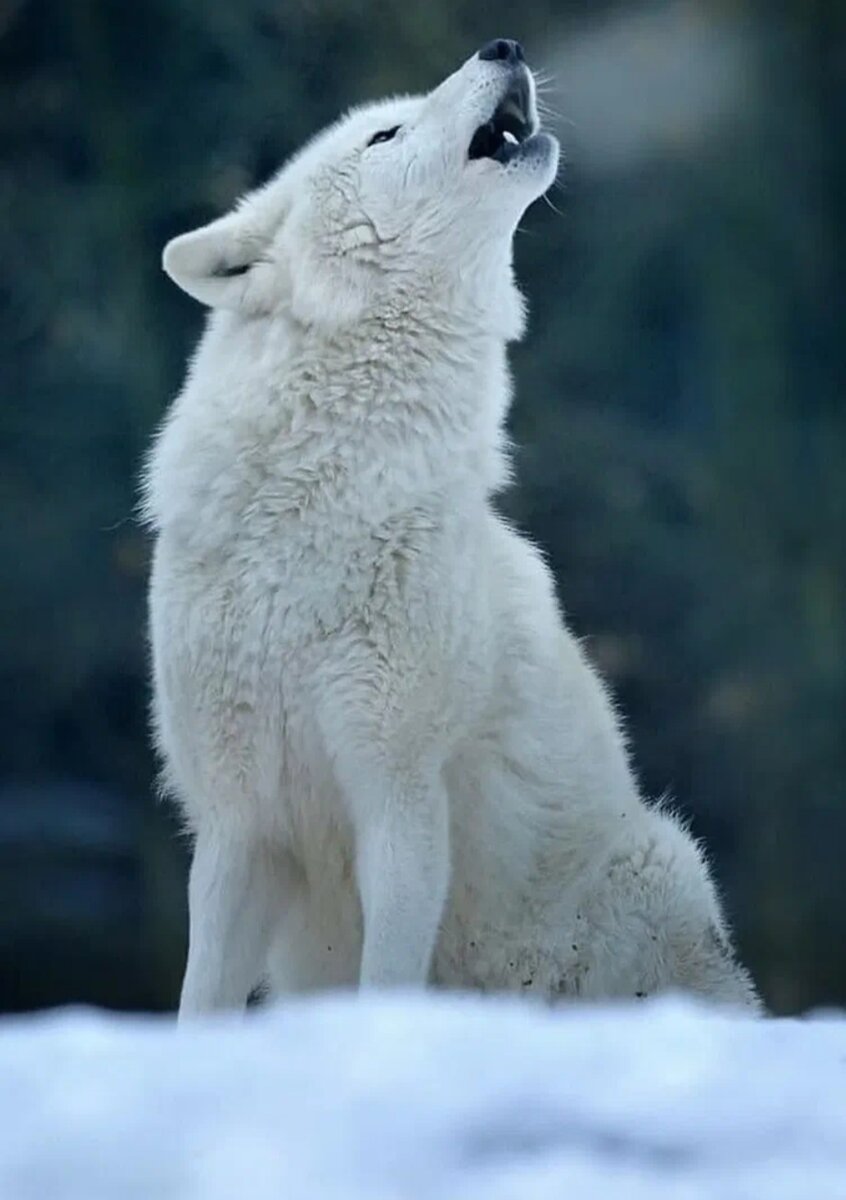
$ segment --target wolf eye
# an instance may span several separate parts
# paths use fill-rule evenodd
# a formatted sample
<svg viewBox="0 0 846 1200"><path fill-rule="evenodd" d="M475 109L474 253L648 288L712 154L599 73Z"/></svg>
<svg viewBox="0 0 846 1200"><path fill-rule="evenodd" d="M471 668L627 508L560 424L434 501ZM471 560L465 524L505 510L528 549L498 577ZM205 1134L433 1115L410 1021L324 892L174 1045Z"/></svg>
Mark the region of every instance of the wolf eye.
<svg viewBox="0 0 846 1200"><path fill-rule="evenodd" d="M400 129L399 124L389 129L376 132L367 143L368 147L381 142L386 142L392 139Z"/></svg>

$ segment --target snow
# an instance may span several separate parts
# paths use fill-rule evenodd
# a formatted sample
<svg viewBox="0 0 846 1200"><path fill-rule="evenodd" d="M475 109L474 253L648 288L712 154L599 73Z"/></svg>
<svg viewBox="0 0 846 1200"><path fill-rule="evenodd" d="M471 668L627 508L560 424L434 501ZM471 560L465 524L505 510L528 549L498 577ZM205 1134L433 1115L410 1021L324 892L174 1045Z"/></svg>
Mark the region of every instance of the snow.
<svg viewBox="0 0 846 1200"><path fill-rule="evenodd" d="M544 1008L528 1003L457 996L332 996L203 1021L178 1030L170 1019L109 1016L77 1009L0 1023L0 1198L11 1200L418 1200L705 1200L835 1200L846 1197L846 1019L831 1013L811 1020L760 1020L707 1010L674 998L628 1006Z"/></svg>

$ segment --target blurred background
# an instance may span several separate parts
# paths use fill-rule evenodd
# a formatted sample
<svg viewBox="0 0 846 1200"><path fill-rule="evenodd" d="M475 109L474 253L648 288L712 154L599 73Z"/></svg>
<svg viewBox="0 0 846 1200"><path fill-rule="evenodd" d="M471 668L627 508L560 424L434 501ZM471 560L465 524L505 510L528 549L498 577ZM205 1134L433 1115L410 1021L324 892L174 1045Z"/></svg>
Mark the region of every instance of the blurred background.
<svg viewBox="0 0 846 1200"><path fill-rule="evenodd" d="M842 279L846 214L846 7L841 0L686 0L648 5L581 0L348 4L345 0L73 0L0 0L0 563L0 1009L19 1010L77 1000L140 1010L175 1006L185 947L185 848L170 810L156 799L147 721L145 590L150 545L135 519L139 464L203 326L203 312L160 273L164 241L218 214L347 105L395 91L427 90L492 36L518 37L547 80L543 95L566 152L561 185L526 215L516 245L518 273L534 314L526 341L514 351L519 482L503 506L547 548L570 622L610 681L630 726L635 764L648 794L670 794L708 844L743 954L775 1012L846 1002L846 603L846 292Z"/></svg>

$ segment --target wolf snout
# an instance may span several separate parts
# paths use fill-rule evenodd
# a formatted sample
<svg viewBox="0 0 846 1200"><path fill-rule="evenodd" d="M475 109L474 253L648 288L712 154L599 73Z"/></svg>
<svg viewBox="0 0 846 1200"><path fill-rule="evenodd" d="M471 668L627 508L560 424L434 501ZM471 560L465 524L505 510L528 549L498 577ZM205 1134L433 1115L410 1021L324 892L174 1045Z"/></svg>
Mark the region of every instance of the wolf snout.
<svg viewBox="0 0 846 1200"><path fill-rule="evenodd" d="M494 39L478 51L478 57L484 61L499 61L509 66L516 66L525 61L523 49L519 42L509 39Z"/></svg>

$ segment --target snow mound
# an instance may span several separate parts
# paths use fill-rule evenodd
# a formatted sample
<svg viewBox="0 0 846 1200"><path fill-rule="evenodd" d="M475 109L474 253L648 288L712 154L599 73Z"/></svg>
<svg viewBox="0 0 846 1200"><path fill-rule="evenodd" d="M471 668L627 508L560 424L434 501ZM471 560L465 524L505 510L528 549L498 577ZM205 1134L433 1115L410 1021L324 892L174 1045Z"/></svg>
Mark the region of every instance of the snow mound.
<svg viewBox="0 0 846 1200"><path fill-rule="evenodd" d="M710 1011L673 999L630 1006L547 1009L513 1001L431 996L334 997L293 1003L239 1017L212 1018L180 1030L165 1018L128 1018L75 1010L0 1024L0 1196L5 1200L415 1200L712 1200L831 1200L846 1196L846 1019L832 1015L804 1021L760 1020Z"/></svg>

